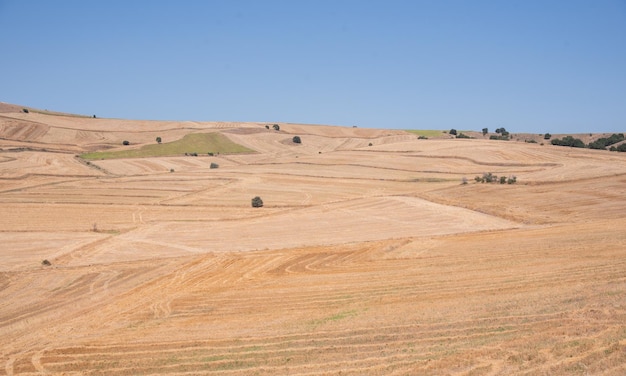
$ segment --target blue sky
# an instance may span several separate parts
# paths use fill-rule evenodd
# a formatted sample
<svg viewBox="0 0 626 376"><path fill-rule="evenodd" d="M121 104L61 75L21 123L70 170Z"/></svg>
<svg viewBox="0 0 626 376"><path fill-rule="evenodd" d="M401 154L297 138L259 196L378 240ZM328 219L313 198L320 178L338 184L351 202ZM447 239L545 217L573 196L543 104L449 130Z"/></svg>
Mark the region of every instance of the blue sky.
<svg viewBox="0 0 626 376"><path fill-rule="evenodd" d="M537 133L626 132L626 0L425 1L305 0L275 1L164 1L0 0L0 101L53 110L108 117L136 119L288 122L400 129L434 129L493 130L504 126L508 131Z"/></svg>

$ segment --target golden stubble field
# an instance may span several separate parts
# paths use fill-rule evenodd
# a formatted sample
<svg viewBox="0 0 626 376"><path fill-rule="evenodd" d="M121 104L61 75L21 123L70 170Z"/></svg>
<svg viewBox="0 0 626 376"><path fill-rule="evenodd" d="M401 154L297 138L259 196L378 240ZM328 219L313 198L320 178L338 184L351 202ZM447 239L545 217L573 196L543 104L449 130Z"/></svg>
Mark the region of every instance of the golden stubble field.
<svg viewBox="0 0 626 376"><path fill-rule="evenodd" d="M626 373L626 154L516 142L440 139L421 140L402 131L282 124L279 133L260 123L124 121L18 112L21 107L3 106L0 125L0 375L196 375L511 375L622 375ZM75 156L81 152L121 147L121 140L132 139L134 147L153 143L157 135L171 141L196 132L218 132L257 153L84 161ZM486 172L517 177L517 185L477 184L473 178ZM250 199L258 194L265 202L264 208L251 208ZM294 134L303 138L300 146L290 142Z"/></svg>

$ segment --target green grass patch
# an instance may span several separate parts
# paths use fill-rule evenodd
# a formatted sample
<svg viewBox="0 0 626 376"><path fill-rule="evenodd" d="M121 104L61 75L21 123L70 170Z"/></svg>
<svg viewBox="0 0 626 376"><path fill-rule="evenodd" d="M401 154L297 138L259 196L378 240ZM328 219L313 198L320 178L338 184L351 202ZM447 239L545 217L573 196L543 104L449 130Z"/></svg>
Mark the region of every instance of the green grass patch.
<svg viewBox="0 0 626 376"><path fill-rule="evenodd" d="M198 133L185 135L182 139L175 141L166 143L145 145L138 149L96 152L81 154L81 158L94 160L103 159L134 158L159 157L182 155L186 153L191 153L206 154L210 152L215 153L249 153L255 151L235 143L220 133L216 132L211 133Z"/></svg>
<svg viewBox="0 0 626 376"><path fill-rule="evenodd" d="M442 135L448 131L436 130L406 130L407 132L415 134L419 136L430 137L437 137Z"/></svg>

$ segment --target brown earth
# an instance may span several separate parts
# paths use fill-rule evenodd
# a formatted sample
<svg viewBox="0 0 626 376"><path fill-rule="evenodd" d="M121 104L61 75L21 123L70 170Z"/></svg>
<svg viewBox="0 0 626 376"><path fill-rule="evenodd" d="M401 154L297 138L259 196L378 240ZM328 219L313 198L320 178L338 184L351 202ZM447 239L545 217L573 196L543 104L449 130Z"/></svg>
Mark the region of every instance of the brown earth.
<svg viewBox="0 0 626 376"><path fill-rule="evenodd" d="M417 136L400 131L281 124L279 133L256 123L130 121L47 114L4 104L0 106L0 301L0 375L138 375L142 374L291 375L509 375L626 374L626 154L519 142L458 139L417 140ZM255 154L103 160L87 164L74 155L86 151L118 147L123 139L132 139L134 147L153 142L157 135L172 141L197 131L217 131L254 150ZM517 177L517 184L479 184L473 178L486 172ZM258 194L265 202L264 208L251 208L250 199ZM302 145L289 142L295 134L302 137Z"/></svg>

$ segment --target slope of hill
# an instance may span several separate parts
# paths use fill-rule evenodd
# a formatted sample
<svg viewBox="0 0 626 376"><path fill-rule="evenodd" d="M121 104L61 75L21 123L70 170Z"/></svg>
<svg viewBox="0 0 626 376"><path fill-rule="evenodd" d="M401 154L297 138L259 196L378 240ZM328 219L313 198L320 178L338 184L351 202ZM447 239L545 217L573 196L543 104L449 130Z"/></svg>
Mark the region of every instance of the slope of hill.
<svg viewBox="0 0 626 376"><path fill-rule="evenodd" d="M280 123L279 132L260 123L132 121L46 114L0 103L0 276L0 375L64 374L69 375L134 374L298 375L583 374L620 375L626 373L626 232L626 155L620 153L517 142L476 139L417 139L416 135L400 131ZM76 156L84 152L135 149L156 144L155 138L184 142L186 135L213 132L255 153L85 160ZM517 184L480 184L473 179L486 173L517 178ZM251 208L253 196L263 197L263 208Z"/></svg>

